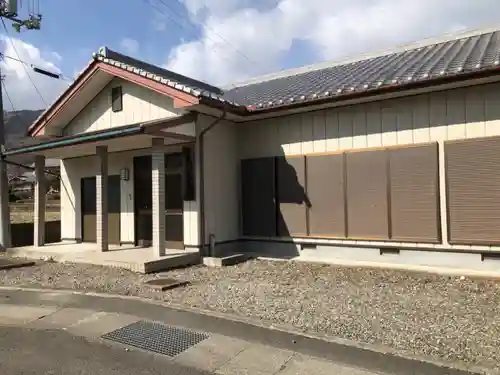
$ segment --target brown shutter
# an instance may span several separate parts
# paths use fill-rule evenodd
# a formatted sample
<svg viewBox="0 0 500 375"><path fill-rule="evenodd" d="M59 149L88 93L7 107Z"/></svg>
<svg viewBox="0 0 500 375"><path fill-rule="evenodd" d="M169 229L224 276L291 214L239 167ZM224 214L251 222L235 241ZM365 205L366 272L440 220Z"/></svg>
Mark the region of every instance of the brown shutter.
<svg viewBox="0 0 500 375"><path fill-rule="evenodd" d="M278 235L284 237L301 235L302 236L307 235L306 212L306 207L307 199L305 189L305 156L298 157L276 157L277 181L277 189L278 193L276 198L279 205L279 209L277 213L277 219Z"/></svg>
<svg viewBox="0 0 500 375"><path fill-rule="evenodd" d="M448 142L445 143L447 186L449 242L459 244L482 244L487 245L500 243L500 137L487 138Z"/></svg>
<svg viewBox="0 0 500 375"><path fill-rule="evenodd" d="M391 202L391 228L392 239L402 241L427 242L438 242L440 238L439 207L438 201L439 197L438 178L438 151L437 144L424 145L389 149L390 166Z"/></svg>
<svg viewBox="0 0 500 375"><path fill-rule="evenodd" d="M306 160L307 170L307 195L310 201L311 205L309 209L309 236L346 237L345 214L344 180L343 154L333 154L327 155L307 156Z"/></svg>
<svg viewBox="0 0 500 375"><path fill-rule="evenodd" d="M386 150L374 150L370 151L350 152L346 153L347 183L347 215L348 219L347 234L348 238L373 239L389 239L388 220L388 192L387 157Z"/></svg>
<svg viewBox="0 0 500 375"><path fill-rule="evenodd" d="M245 235L262 236L276 236L276 218L275 195L275 158L271 157L266 158L250 159L242 160L241 164L242 198L243 231Z"/></svg>

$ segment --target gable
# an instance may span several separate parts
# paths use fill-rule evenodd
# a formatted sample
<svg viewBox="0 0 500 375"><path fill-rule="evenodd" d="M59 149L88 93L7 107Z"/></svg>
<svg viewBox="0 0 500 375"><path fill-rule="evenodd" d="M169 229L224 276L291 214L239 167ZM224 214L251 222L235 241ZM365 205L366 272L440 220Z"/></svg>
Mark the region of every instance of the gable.
<svg viewBox="0 0 500 375"><path fill-rule="evenodd" d="M119 78L115 78L101 90L68 124L63 130L63 136L75 135L76 134L106 129L121 126L182 115L185 111L174 108L174 100L169 97ZM114 87L121 87L122 93L122 110L115 112L112 109L112 97L111 92Z"/></svg>
<svg viewBox="0 0 500 375"><path fill-rule="evenodd" d="M140 71L128 69L120 66L110 65L95 58L87 67L56 101L38 117L28 130L28 136L61 136L65 128L69 129L69 124L84 111L101 91L117 78L129 84L138 86L159 94L163 97L171 98L174 108L186 108L200 103L195 92L183 90L183 86L177 85L167 80L163 80L149 74L144 74ZM128 92L133 95L133 88Z"/></svg>

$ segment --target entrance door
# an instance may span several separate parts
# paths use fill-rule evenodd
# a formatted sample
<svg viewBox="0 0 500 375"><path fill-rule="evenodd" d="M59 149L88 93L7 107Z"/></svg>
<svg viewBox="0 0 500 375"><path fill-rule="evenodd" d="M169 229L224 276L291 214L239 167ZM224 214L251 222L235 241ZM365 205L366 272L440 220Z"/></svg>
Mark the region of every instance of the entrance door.
<svg viewBox="0 0 500 375"><path fill-rule="evenodd" d="M82 216L82 242L97 242L96 233L96 177L81 178L81 196L82 202L81 206ZM120 187L120 175L113 175L108 177L108 244L120 244L120 214L121 210L120 203L121 194Z"/></svg>
<svg viewBox="0 0 500 375"><path fill-rule="evenodd" d="M183 216L183 193L182 195L183 176L182 172L183 166L183 158L181 153L165 154L165 230L166 248L175 249L184 249ZM135 208L135 222L136 244L140 246L150 246L152 239L152 171L151 156L147 155L134 158L134 186Z"/></svg>
<svg viewBox="0 0 500 375"><path fill-rule="evenodd" d="M183 206L184 202L183 197L183 157L182 153L175 153L165 155L165 189L166 193L165 200L165 236L168 248L179 249L184 249Z"/></svg>

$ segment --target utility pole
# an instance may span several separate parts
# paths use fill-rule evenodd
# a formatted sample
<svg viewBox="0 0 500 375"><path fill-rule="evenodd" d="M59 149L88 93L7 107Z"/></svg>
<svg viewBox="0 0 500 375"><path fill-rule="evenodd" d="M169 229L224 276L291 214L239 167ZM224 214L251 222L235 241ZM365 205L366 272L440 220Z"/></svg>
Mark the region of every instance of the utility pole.
<svg viewBox="0 0 500 375"><path fill-rule="evenodd" d="M9 191L7 171L7 164L5 160L5 128L3 102L3 95L0 90L0 252L5 252L11 245L11 233L9 201ZM18 18L18 11L17 0L0 0L0 17L8 19L13 22L14 29L19 32L23 26L29 29L40 29L41 15L32 13L30 9L28 18L24 20ZM31 8L34 10L35 0L32 0ZM0 71L0 79L2 79Z"/></svg>

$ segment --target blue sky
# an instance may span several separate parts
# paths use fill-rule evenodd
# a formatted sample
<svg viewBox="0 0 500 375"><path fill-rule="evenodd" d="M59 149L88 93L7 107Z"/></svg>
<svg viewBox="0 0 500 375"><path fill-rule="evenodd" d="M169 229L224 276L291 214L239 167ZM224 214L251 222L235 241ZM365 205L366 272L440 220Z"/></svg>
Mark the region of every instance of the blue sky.
<svg viewBox="0 0 500 375"><path fill-rule="evenodd" d="M43 17L42 28L38 31L24 31L20 34L11 34L20 37L25 41L36 46L42 50L55 51L63 57L60 66L61 70L68 74L72 74L74 70L82 67L90 60L92 52L104 45L123 52L131 52L121 47L121 43L126 37L140 42L140 57L159 64L163 63L167 57L170 48L184 39L199 38L199 28L194 23L185 29L175 26L159 32L154 20L165 23L168 19L157 12L153 6L148 6L144 0L85 0L40 0ZM169 0L169 5L186 18L186 9L177 2ZM166 8L158 1L156 6L166 13ZM129 4L128 8L122 4Z"/></svg>
<svg viewBox="0 0 500 375"><path fill-rule="evenodd" d="M94 51L104 45L110 48L187 75L224 87L229 84L270 72L392 47L396 45L460 29L480 27L500 20L500 11L495 0L397 0L179 0L39 0L43 18L41 30L16 33L9 26L11 41L0 28L0 39L2 50L6 55L17 56L11 45L12 40L22 60L72 77L86 65ZM15 108L42 108L54 100L68 84L39 76L28 77L22 65L5 59L0 64L6 77L5 87ZM24 0L21 15L26 16L28 0ZM44 98L37 94L30 80L32 79Z"/></svg>

